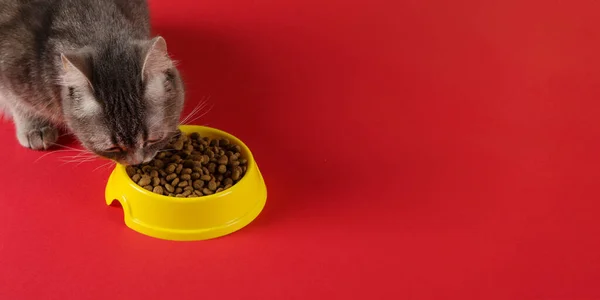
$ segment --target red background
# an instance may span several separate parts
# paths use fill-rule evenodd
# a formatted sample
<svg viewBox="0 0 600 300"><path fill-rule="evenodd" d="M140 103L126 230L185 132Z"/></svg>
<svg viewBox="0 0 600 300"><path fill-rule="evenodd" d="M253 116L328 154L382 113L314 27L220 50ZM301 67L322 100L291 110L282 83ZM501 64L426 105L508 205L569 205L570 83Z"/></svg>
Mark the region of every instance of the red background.
<svg viewBox="0 0 600 300"><path fill-rule="evenodd" d="M17 144L10 121L0 125L0 155L6 157L0 175L0 299L313 299L320 297L339 299L600 299L600 224L598 220L600 127L600 2L591 0L425 1L260 0L252 1L211 0L195 1L151 1L155 31L166 38L171 54L179 61L189 89L187 112L208 95L215 108L198 122L226 130L243 139L254 151L270 191L266 208L256 221L237 233L210 241L181 243L158 240L137 234L124 226L121 209L104 205L104 187L109 171L100 160L81 164L62 164L61 157L69 153L57 152L39 159L41 153L23 149Z"/></svg>

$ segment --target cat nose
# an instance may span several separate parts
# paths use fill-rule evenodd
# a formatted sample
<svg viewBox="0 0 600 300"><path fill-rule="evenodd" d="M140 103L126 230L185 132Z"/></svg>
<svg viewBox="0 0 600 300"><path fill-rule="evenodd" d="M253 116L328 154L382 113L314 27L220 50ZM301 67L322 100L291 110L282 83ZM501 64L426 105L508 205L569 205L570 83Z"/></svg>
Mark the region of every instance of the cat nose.
<svg viewBox="0 0 600 300"><path fill-rule="evenodd" d="M128 160L131 165L138 165L144 162L145 162L144 157L142 154L133 153L129 158Z"/></svg>

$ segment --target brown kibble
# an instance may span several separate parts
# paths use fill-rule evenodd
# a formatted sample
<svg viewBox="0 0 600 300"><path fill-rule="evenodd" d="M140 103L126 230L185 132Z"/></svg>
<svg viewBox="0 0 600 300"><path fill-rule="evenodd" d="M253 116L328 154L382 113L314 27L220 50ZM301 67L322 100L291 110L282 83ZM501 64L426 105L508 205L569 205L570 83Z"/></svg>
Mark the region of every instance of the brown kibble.
<svg viewBox="0 0 600 300"><path fill-rule="evenodd" d="M208 155L209 159L210 159L214 158L215 154L212 150L208 150L207 152L206 150L206 155Z"/></svg>
<svg viewBox="0 0 600 300"><path fill-rule="evenodd" d="M141 175L136 173L137 174L134 174L131 178L134 182L138 183L141 178Z"/></svg>
<svg viewBox="0 0 600 300"><path fill-rule="evenodd" d="M164 150L160 151L152 161L138 166L127 166L126 171L128 176L143 188L151 191L157 194L182 197L196 197L213 194L230 188L243 177L248 167L248 160L240 154L241 147L224 138L215 138L201 137L199 133L183 134L179 130L179 134L172 138Z"/></svg>
<svg viewBox="0 0 600 300"><path fill-rule="evenodd" d="M183 149L184 144L182 140L179 140L177 141L173 144L173 148L178 151Z"/></svg>
<svg viewBox="0 0 600 300"><path fill-rule="evenodd" d="M175 195L175 197L182 198L186 197L182 194L180 193L179 193Z"/></svg>
<svg viewBox="0 0 600 300"><path fill-rule="evenodd" d="M223 155L218 159L218 163L222 165L226 165L227 164L229 160L227 156Z"/></svg>
<svg viewBox="0 0 600 300"><path fill-rule="evenodd" d="M143 186L149 185L151 183L151 179L150 176L146 175L142 175L140 181L139 179L138 185Z"/></svg>
<svg viewBox="0 0 600 300"><path fill-rule="evenodd" d="M171 164L167 167L166 172L170 174L175 172L176 166L177 165Z"/></svg>
<svg viewBox="0 0 600 300"><path fill-rule="evenodd" d="M208 183L208 187L211 191L215 191L217 188L217 183L215 181L211 181Z"/></svg>
<svg viewBox="0 0 600 300"><path fill-rule="evenodd" d="M164 190L163 192L163 187L159 186L155 186L152 191L155 193L159 194L163 194Z"/></svg>
<svg viewBox="0 0 600 300"><path fill-rule="evenodd" d="M204 186L205 182L201 180L197 180L193 182L193 187L198 190L201 190Z"/></svg>
<svg viewBox="0 0 600 300"><path fill-rule="evenodd" d="M202 158L202 164L208 164L209 160L210 162L210 157L207 155L203 155Z"/></svg>
<svg viewBox="0 0 600 300"><path fill-rule="evenodd" d="M135 169L133 166L127 166L126 169L126 171L129 177L131 177L135 175L136 174L136 170Z"/></svg>
<svg viewBox="0 0 600 300"><path fill-rule="evenodd" d="M216 169L216 165L215 163L211 163L208 165L208 169L210 173L215 173Z"/></svg>
<svg viewBox="0 0 600 300"><path fill-rule="evenodd" d="M240 179L241 175L241 173L239 169L237 168L233 170L231 178L236 181Z"/></svg>
<svg viewBox="0 0 600 300"><path fill-rule="evenodd" d="M156 168L161 169L164 167L164 162L160 159L155 159L153 164Z"/></svg>

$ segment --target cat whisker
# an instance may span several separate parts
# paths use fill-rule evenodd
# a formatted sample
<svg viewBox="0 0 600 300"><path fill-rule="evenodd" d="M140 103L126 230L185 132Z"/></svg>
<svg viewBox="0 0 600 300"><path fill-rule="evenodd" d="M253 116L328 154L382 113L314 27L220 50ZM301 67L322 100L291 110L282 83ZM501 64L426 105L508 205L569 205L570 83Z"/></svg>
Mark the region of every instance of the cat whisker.
<svg viewBox="0 0 600 300"><path fill-rule="evenodd" d="M208 104L208 100L211 98L209 97L205 99L204 99L201 101L196 106L185 118L180 121L180 125L183 124L188 124L190 119L194 117L197 113L201 112Z"/></svg>
<svg viewBox="0 0 600 300"><path fill-rule="evenodd" d="M205 111L205 112L199 115L192 118L185 120L185 122L181 122L180 126L181 125L192 125L193 122L206 115L207 111ZM212 108L212 107L208 109L209 112Z"/></svg>
<svg viewBox="0 0 600 300"><path fill-rule="evenodd" d="M176 149L164 149L157 151L157 153L170 151L174 151Z"/></svg>
<svg viewBox="0 0 600 300"><path fill-rule="evenodd" d="M54 146L58 146L56 147L68 149L74 151L82 152L91 153L89 150L85 149L80 149L71 147L56 143L50 143Z"/></svg>
<svg viewBox="0 0 600 300"><path fill-rule="evenodd" d="M203 107L201 106L196 106L190 113L179 122L181 126L181 124L185 124L187 121L189 119L199 111L199 107Z"/></svg>
<svg viewBox="0 0 600 300"><path fill-rule="evenodd" d="M90 162L95 161L93 159L91 160L81 161L74 166L77 167L82 164L88 162Z"/></svg>
<svg viewBox="0 0 600 300"><path fill-rule="evenodd" d="M111 165L115 163L115 162L111 160L95 168L92 172L95 172L100 169Z"/></svg>
<svg viewBox="0 0 600 300"><path fill-rule="evenodd" d="M65 132L67 133L64 133L60 135L59 134L59 138L66 136L73 136L73 133L69 132Z"/></svg>
<svg viewBox="0 0 600 300"><path fill-rule="evenodd" d="M77 162L89 160L90 161L95 160L97 157L94 155L90 153L81 152L77 154L69 156L64 156L62 157L63 161L72 162Z"/></svg>
<svg viewBox="0 0 600 300"><path fill-rule="evenodd" d="M95 161L95 158L86 158L88 159L72 160L64 160L62 165L70 164L72 163L76 163L76 166L78 166L84 163Z"/></svg>
<svg viewBox="0 0 600 300"><path fill-rule="evenodd" d="M197 120L203 117L209 113L214 107L214 104L209 107L211 108L208 108L205 112L189 121L189 123L192 123Z"/></svg>
<svg viewBox="0 0 600 300"><path fill-rule="evenodd" d="M60 150L50 151L42 155L35 160L34 163L36 163L45 157L47 157L47 156L55 153L68 152L72 152L75 150L67 149L62 149L64 150Z"/></svg>
<svg viewBox="0 0 600 300"><path fill-rule="evenodd" d="M85 161L91 161L97 159L94 157L64 157L60 160L64 161L62 162L71 163Z"/></svg>

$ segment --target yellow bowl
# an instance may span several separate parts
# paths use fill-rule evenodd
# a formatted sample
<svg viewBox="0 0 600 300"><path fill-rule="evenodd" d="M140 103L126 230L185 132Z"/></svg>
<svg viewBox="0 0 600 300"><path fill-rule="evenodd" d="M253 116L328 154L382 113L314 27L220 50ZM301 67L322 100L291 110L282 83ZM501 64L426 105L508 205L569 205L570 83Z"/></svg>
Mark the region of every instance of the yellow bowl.
<svg viewBox="0 0 600 300"><path fill-rule="evenodd" d="M150 192L133 182L126 173L125 166L118 164L110 175L106 188L105 196L107 205L111 205L116 200L123 206L125 224L135 231L155 238L178 241L204 240L224 236L242 228L254 220L262 210L266 202L267 195L266 186L258 167L248 147L237 138L225 132L213 128L198 126L183 125L179 128L185 133L198 132L201 136L226 138L240 146L242 155L248 159L248 168L243 178L233 186L221 192L206 196L191 198L179 198L160 195Z"/></svg>

